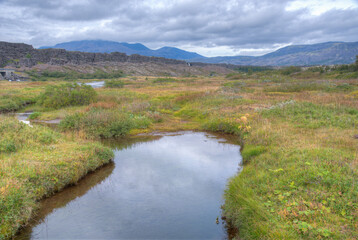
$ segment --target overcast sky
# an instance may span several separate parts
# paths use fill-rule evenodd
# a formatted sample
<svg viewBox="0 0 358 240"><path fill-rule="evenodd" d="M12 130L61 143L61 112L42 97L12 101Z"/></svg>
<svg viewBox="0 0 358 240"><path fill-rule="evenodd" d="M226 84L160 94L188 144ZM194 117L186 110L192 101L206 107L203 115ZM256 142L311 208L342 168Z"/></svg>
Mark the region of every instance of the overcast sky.
<svg viewBox="0 0 358 240"><path fill-rule="evenodd" d="M307 44L331 41L358 41L358 0L299 0L295 1L285 0L177 0L46 0L0 0L0 41L21 42L31 44L36 47L74 40L95 39L111 40L121 42L140 42L151 48L155 49L164 46L170 46L197 52L205 56L244 55L260 55L290 44Z"/></svg>

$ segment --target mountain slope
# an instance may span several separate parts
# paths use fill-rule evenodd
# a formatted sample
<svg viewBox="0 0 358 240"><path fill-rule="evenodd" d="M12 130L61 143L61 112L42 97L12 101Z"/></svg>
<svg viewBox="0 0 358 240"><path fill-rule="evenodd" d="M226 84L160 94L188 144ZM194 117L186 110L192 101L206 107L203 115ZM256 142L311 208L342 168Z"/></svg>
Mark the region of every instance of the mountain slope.
<svg viewBox="0 0 358 240"><path fill-rule="evenodd" d="M217 63L224 63L242 65L267 66L285 66L294 65L299 66L320 65L343 64L353 63L358 55L358 42L353 42L349 43L343 42L328 42L309 45L296 45L288 46L262 56L253 57L243 56L225 57L203 58L190 60L194 62Z"/></svg>
<svg viewBox="0 0 358 240"><path fill-rule="evenodd" d="M149 56L162 57L181 60L186 60L196 58L202 58L204 57L196 53L185 51L177 48L171 47L164 47L157 50L153 50L148 48L142 44L138 43L133 44L122 42L122 43L110 41L98 40L84 40L82 41L73 41L64 43L60 43L53 46L40 47L40 49L53 48L57 48L64 49L70 51L90 52L99 53L104 53L119 52L129 54L127 55L137 54L145 56Z"/></svg>
<svg viewBox="0 0 358 240"><path fill-rule="evenodd" d="M129 55L136 54L147 56L161 57L180 60L186 60L192 62L215 63L220 63L242 65L265 66L286 66L293 65L300 66L321 65L344 64L353 63L358 52L358 42L330 42L307 45L293 45L282 48L262 56L229 56L207 58L195 53L172 47L165 47L155 50L150 49L142 44L138 43L131 44L131 43L107 41L101 40L85 40L83 41L75 41L57 44L51 47L40 47L43 48L60 48L72 51L102 53L121 52Z"/></svg>

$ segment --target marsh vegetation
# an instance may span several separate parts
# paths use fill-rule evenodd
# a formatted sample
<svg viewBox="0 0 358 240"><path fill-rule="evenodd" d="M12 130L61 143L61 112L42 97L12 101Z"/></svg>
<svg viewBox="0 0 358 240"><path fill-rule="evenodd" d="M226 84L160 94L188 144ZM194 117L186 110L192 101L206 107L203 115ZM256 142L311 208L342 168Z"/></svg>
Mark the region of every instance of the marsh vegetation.
<svg viewBox="0 0 358 240"><path fill-rule="evenodd" d="M0 82L0 112L31 110L38 113L31 118L38 120L63 119L57 132L37 125L33 128L17 123L10 117L2 117L0 131L2 131L0 161L1 177L0 184L2 207L0 211L2 221L0 231L1 237L9 237L14 234L20 225L27 222L36 200L78 180L82 175L107 161L112 154L98 143L98 139L120 137L156 131L201 130L233 134L243 141L243 171L231 179L225 192L225 202L223 213L229 223L238 230L241 239L324 239L354 239L358 234L358 187L357 180L358 142L356 138L358 121L358 88L357 71L353 64L348 66L280 69L257 69L233 72L229 75L197 76L182 78L171 77L129 76L118 78L124 84L119 87L105 87L89 90L95 97L83 102L63 105L61 99L59 107L47 106L42 100L49 89L62 89L61 85L68 81L64 75L58 78L50 77L45 81L17 83ZM86 80L75 78L76 82ZM20 132L13 135L13 129Z"/></svg>

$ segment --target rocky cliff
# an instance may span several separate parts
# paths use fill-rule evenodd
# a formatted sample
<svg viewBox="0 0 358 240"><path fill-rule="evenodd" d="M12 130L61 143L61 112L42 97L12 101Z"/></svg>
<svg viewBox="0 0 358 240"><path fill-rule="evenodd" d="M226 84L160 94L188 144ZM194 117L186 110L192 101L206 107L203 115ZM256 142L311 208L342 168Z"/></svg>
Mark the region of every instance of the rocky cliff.
<svg viewBox="0 0 358 240"><path fill-rule="evenodd" d="M91 53L71 51L67 51L63 49L35 49L30 45L19 43L0 42L0 67L8 66L15 67L32 67L40 63L44 64L56 65L73 64L77 65L88 64L103 62L120 62L143 63L147 62L169 64L188 64L184 61L183 61L158 57L151 57L134 54L129 56L124 53L115 52L110 54L106 53Z"/></svg>

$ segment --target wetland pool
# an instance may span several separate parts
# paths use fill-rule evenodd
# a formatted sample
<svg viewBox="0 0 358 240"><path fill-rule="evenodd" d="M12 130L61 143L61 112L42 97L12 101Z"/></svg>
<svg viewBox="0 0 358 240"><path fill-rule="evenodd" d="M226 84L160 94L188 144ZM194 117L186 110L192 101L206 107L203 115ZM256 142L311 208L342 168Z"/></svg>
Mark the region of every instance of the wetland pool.
<svg viewBox="0 0 358 240"><path fill-rule="evenodd" d="M227 234L224 224L221 219L221 206L223 202L223 195L228 179L241 170L241 163L240 146L233 143L230 139L208 133L187 131L175 133L157 134L108 142L106 144L112 148L115 154L114 161L85 177L75 186L68 187L61 192L41 202L41 207L36 217L28 227L22 230L15 239L227 239Z"/></svg>

